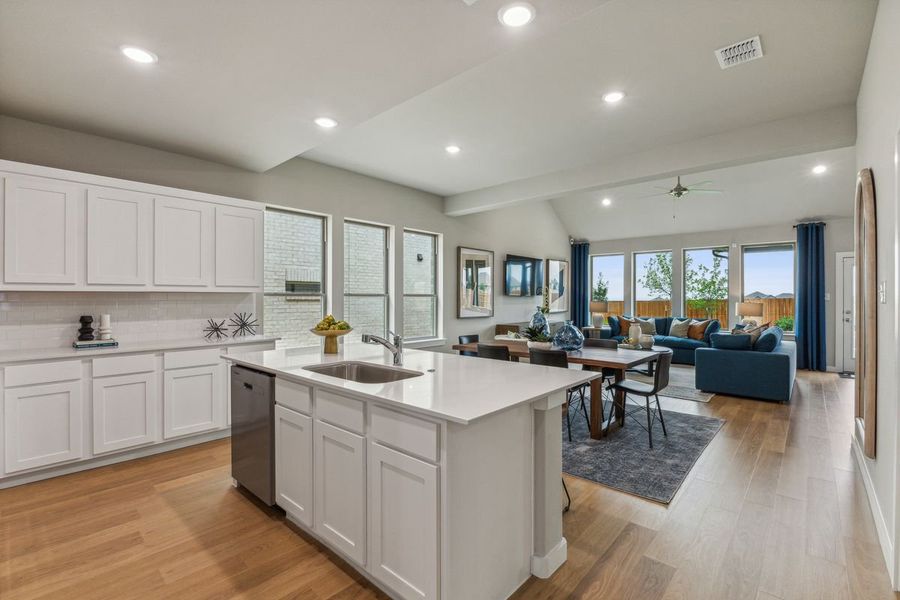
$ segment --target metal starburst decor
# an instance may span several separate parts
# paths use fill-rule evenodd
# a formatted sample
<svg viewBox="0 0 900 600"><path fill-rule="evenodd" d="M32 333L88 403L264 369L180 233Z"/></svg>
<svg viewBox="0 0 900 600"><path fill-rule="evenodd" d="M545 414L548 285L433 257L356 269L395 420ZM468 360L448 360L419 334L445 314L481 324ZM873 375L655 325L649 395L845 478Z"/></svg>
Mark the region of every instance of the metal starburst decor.
<svg viewBox="0 0 900 600"><path fill-rule="evenodd" d="M213 319L207 319L207 326L203 330L206 339L219 341L228 337L228 333L224 318L221 322L217 322Z"/></svg>
<svg viewBox="0 0 900 600"><path fill-rule="evenodd" d="M253 318L253 314L248 312L246 313L242 312L240 313L235 313L233 317L230 318L230 324L232 328L232 337L251 335L255 335L258 325L258 321Z"/></svg>

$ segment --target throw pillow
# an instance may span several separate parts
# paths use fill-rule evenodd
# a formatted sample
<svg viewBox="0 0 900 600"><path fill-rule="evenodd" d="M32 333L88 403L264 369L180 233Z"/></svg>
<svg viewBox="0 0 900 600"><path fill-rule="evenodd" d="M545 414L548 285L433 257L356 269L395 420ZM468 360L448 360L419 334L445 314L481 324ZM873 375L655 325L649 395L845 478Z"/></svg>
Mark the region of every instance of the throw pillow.
<svg viewBox="0 0 900 600"><path fill-rule="evenodd" d="M636 319L630 319L623 317L619 317L619 324L620 330L619 335L623 336L628 338L630 329L631 326L640 322Z"/></svg>
<svg viewBox="0 0 900 600"><path fill-rule="evenodd" d="M783 335L783 331L780 327L774 326L767 329L760 335L753 348L754 350L762 352L772 352L781 342Z"/></svg>
<svg viewBox="0 0 900 600"><path fill-rule="evenodd" d="M656 324L655 320L651 318L645 319L638 318L637 321L641 328L642 334L652 335L656 335Z"/></svg>
<svg viewBox="0 0 900 600"><path fill-rule="evenodd" d="M702 321L694 321L689 325L688 332L688 337L695 340L702 341L704 338L706 330L712 320L704 320Z"/></svg>
<svg viewBox="0 0 900 600"><path fill-rule="evenodd" d="M683 339L688 337L689 327L691 323L691 319L682 319L684 320L674 319L670 328L669 336Z"/></svg>
<svg viewBox="0 0 900 600"><path fill-rule="evenodd" d="M728 350L751 350L752 348L750 335L744 333L736 334L714 333L710 336L712 348Z"/></svg>
<svg viewBox="0 0 900 600"><path fill-rule="evenodd" d="M610 329L610 333L611 337L615 337L620 335L620 324L619 317L613 315L609 315L607 319Z"/></svg>
<svg viewBox="0 0 900 600"><path fill-rule="evenodd" d="M762 326L754 328L745 330L744 334L745 333L750 336L751 348L755 348L756 343L764 330Z"/></svg>

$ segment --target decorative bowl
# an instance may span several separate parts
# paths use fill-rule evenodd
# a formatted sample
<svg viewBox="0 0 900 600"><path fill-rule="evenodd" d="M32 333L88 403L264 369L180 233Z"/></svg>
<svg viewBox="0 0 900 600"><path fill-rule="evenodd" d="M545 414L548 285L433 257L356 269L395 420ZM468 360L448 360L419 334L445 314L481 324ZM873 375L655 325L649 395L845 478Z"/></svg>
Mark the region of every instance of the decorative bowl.
<svg viewBox="0 0 900 600"><path fill-rule="evenodd" d="M352 328L343 330L318 330L314 328L309 331L316 335L324 338L324 354L338 354L338 338L349 333L354 330Z"/></svg>
<svg viewBox="0 0 900 600"><path fill-rule="evenodd" d="M530 349L550 350L552 347L552 342L546 342L528 341L526 346Z"/></svg>

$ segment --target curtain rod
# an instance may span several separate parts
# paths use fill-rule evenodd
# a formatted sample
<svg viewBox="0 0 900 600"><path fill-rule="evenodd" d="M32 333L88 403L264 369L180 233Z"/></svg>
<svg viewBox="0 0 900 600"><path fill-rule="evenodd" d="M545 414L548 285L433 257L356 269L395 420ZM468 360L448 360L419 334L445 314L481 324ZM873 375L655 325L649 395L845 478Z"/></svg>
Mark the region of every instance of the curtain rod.
<svg viewBox="0 0 900 600"><path fill-rule="evenodd" d="M827 223L823 221L811 221L813 222L809 222L799 223L794 225L791 227L796 229L799 225L806 225L819 224L827 227Z"/></svg>

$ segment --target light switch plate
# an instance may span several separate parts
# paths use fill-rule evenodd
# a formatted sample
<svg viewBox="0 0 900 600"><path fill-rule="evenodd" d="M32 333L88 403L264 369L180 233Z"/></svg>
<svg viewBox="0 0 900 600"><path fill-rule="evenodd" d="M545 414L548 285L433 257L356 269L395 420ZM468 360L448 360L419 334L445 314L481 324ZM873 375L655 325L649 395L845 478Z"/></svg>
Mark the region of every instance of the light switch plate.
<svg viewBox="0 0 900 600"><path fill-rule="evenodd" d="M831 300L831 294L829 293L825 293L825 298L824 298L826 302L832 301Z"/></svg>
<svg viewBox="0 0 900 600"><path fill-rule="evenodd" d="M880 304L886 304L886 282L887 281L883 280L879 282L878 289L878 296Z"/></svg>

